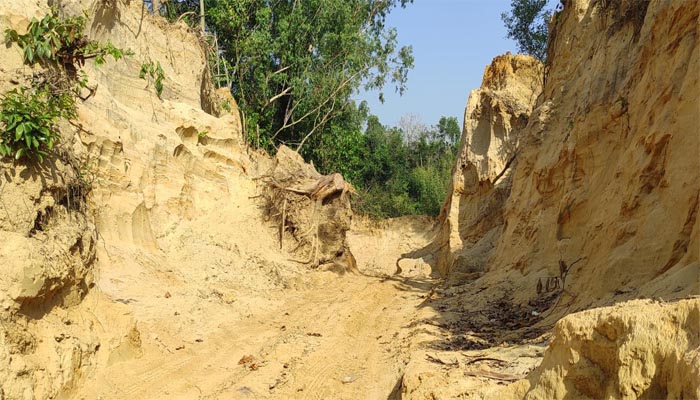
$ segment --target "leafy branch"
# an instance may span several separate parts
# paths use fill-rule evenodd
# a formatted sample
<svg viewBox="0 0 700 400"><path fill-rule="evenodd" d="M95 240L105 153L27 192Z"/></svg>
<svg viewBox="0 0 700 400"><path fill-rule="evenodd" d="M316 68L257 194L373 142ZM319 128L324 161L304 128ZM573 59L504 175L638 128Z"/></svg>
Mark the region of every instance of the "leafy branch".
<svg viewBox="0 0 700 400"><path fill-rule="evenodd" d="M141 66L139 74L139 78L141 79L153 81L156 92L158 98L162 98L163 86L163 82L165 78L165 74L163 70L159 61L154 62L150 60L148 62L144 62Z"/></svg>
<svg viewBox="0 0 700 400"><path fill-rule="evenodd" d="M74 72L76 67L82 67L86 60L94 58L97 65L105 64L107 55L118 61L126 55L133 55L133 52L115 47L110 41L104 44L88 39L84 32L86 21L86 16L75 16L60 18L57 10L53 9L51 14L47 14L40 20L33 18L27 28L27 33L21 35L15 30L5 29L5 44L17 43L23 50L25 64L32 65L37 63L49 68L57 65Z"/></svg>
<svg viewBox="0 0 700 400"><path fill-rule="evenodd" d="M20 34L14 29L5 29L5 45L17 44L22 50L25 64L31 65L39 64L46 69L35 75L30 86L25 86L9 91L0 97L0 157L12 156L16 160L26 157L35 157L41 161L58 139L56 124L59 119L74 119L76 115L76 98L80 97L80 90L87 88L93 93L95 88L89 88L87 76L79 70L88 59L94 59L96 65L103 65L109 55L116 61L133 52L115 47L110 41L104 44L88 39L84 32L86 21L86 16L60 17L57 9L53 8L51 13L45 16L40 20L33 18L27 27L25 34Z"/></svg>

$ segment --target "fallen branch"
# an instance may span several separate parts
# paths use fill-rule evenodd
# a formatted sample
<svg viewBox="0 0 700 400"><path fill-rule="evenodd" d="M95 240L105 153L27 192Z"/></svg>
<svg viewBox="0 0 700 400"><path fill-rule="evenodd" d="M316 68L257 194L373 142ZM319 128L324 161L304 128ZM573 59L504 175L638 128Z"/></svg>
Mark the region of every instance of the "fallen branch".
<svg viewBox="0 0 700 400"><path fill-rule="evenodd" d="M500 359L489 357L477 357L473 359L466 362L466 365L470 365L481 361L493 361L503 363L508 363L508 361Z"/></svg>
<svg viewBox="0 0 700 400"><path fill-rule="evenodd" d="M478 370L480 371L465 371L465 375L467 376L480 377L490 379L503 381L510 382L514 382L525 378L525 376L518 376L488 371Z"/></svg>
<svg viewBox="0 0 700 400"><path fill-rule="evenodd" d="M446 362L436 357L426 354L426 359L429 361L443 365L453 367L458 367L459 365L458 361L456 360L450 362Z"/></svg>

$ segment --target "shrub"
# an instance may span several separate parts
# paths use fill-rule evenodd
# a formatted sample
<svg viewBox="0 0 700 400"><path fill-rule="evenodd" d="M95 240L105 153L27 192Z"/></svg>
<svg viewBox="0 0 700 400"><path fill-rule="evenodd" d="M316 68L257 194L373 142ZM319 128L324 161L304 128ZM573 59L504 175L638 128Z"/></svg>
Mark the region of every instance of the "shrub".
<svg viewBox="0 0 700 400"><path fill-rule="evenodd" d="M61 98L56 99L45 89L36 91L25 88L19 88L6 93L1 97L0 108L0 122L4 128L0 133L0 155L13 157L19 159L24 156L30 157L35 156L41 161L47 150L52 149L57 138L55 124L58 119L64 117L73 117L73 108L65 106L65 103L72 103L72 99L64 98L70 95L65 95Z"/></svg>
<svg viewBox="0 0 700 400"><path fill-rule="evenodd" d="M116 60L133 53L114 47L110 41L104 44L88 39L84 32L86 21L86 16L74 16L63 18L59 17L58 12L54 7L51 13L46 15L40 20L33 18L27 28L27 33L22 35L10 28L5 31L5 44L16 43L23 49L25 63L32 65L39 63L46 67L51 67L57 65L69 70L73 70L84 65L85 60L94 58L97 65L102 65L106 60L106 56L111 56Z"/></svg>
<svg viewBox="0 0 700 400"><path fill-rule="evenodd" d="M11 29L5 30L5 41L7 45L16 43L22 48L25 64L30 65L40 64L47 69L32 76L32 87L23 87L8 92L1 96L0 124L3 128L0 132L0 157L12 156L17 160L23 157L36 157L41 161L48 150L52 149L58 138L55 125L59 118L72 119L76 117L76 99L81 89L87 87L87 76L79 71L87 59L94 59L97 66L103 64L109 55L116 60L134 53L117 48L108 42L104 44L88 39L84 32L86 21L85 16L59 17L57 9L52 9L51 13L38 20L34 17L27 27L27 33L21 34Z"/></svg>

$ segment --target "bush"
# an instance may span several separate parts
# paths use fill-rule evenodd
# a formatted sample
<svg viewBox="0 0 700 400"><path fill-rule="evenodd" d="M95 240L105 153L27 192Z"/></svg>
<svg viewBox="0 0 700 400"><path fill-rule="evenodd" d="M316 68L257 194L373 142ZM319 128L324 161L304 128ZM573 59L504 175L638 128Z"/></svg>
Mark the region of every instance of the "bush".
<svg viewBox="0 0 700 400"><path fill-rule="evenodd" d="M31 157L35 156L41 161L47 150L52 149L57 138L55 124L58 119L64 117L70 118L74 116L71 106L66 106L66 102L72 104L73 100L67 94L57 99L45 89L36 91L25 88L19 88L8 92L1 97L0 109L0 122L4 128L0 133L0 155L13 157L19 159L24 156Z"/></svg>
<svg viewBox="0 0 700 400"><path fill-rule="evenodd" d="M58 138L55 125L59 118L72 119L76 117L76 99L82 89L87 87L87 77L79 71L87 59L94 59L97 66L103 64L109 55L116 60L134 53L114 47L111 43L102 44L87 38L84 33L86 18L82 16L60 18L57 10L53 9L51 13L38 20L34 17L27 27L27 33L20 35L16 30L8 29L4 32L6 45L16 43L22 48L25 64L30 65L40 64L47 69L32 76L32 86L15 89L0 96L0 124L3 128L0 132L0 157L12 156L16 160L25 157L35 157L41 161L48 151L52 149Z"/></svg>
<svg viewBox="0 0 700 400"><path fill-rule="evenodd" d="M33 18L27 28L27 33L22 35L10 28L5 31L5 44L16 43L23 49L25 63L29 65L39 63L48 68L57 65L72 70L84 66L85 60L94 58L97 65L102 65L106 60L106 56L111 56L116 60L133 53L114 47L110 41L104 44L88 39L84 33L86 22L85 16L74 16L63 18L59 17L57 9L53 8L51 14L46 15L40 20Z"/></svg>

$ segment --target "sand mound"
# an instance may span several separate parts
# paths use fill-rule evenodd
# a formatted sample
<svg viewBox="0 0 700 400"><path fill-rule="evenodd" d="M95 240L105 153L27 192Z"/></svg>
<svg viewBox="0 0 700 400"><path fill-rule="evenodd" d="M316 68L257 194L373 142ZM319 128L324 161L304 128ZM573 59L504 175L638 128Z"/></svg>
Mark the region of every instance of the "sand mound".
<svg viewBox="0 0 700 400"><path fill-rule="evenodd" d="M594 309L567 316L556 324L552 341L541 364L528 378L525 386L531 386L524 399L562 399L566 398L589 399L613 398L620 399L687 399L700 397L700 300L693 299L669 303L642 300L626 302L612 307Z"/></svg>
<svg viewBox="0 0 700 400"><path fill-rule="evenodd" d="M284 248L285 236L295 241L287 245L290 252L295 254L294 261L316 267L323 265L341 272L357 271L356 262L346 243L346 232L350 229L352 214L349 197L355 190L339 173L323 176L316 171L313 165L305 163L300 155L284 145L277 150L273 168L260 179L265 183L264 197L266 201L267 217L275 220L279 225L280 248Z"/></svg>

